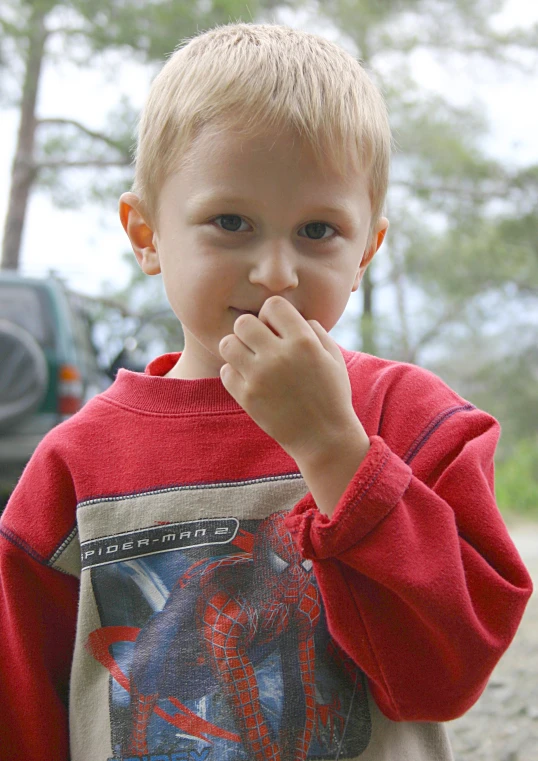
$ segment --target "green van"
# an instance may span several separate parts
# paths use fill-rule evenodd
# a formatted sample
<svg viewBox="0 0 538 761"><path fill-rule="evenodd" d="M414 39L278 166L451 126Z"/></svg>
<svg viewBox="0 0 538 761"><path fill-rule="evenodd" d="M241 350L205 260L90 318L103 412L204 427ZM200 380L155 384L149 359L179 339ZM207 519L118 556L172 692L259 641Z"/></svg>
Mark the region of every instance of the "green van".
<svg viewBox="0 0 538 761"><path fill-rule="evenodd" d="M0 485L4 490L13 486L40 440L51 428L77 411L89 398L107 387L112 380L99 368L96 351L91 341L91 328L80 300L66 288L62 282L53 276L42 279L26 277L13 272L3 271L0 275Z"/></svg>

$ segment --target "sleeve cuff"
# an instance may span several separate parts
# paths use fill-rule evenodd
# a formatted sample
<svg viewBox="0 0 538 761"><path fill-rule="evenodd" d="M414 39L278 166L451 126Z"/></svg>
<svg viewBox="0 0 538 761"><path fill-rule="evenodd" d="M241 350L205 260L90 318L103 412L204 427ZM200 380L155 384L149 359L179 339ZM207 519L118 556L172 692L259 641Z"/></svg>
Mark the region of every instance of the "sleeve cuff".
<svg viewBox="0 0 538 761"><path fill-rule="evenodd" d="M363 539L400 501L408 487L412 477L412 470L403 460L393 453L381 437L375 435L370 437L370 448L367 455L356 472L338 503L331 518L320 512L310 492L293 507L286 519L286 524L304 558L323 559L340 555Z"/></svg>

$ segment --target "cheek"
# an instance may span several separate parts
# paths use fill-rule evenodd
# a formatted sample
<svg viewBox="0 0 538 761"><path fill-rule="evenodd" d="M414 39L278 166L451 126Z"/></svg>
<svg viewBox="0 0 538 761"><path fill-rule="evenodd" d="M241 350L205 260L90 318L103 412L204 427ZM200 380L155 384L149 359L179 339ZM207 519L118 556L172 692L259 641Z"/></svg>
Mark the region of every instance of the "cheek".
<svg viewBox="0 0 538 761"><path fill-rule="evenodd" d="M208 327L221 320L223 311L234 304L234 295L237 302L237 279L233 275L233 268L220 266L214 259L208 259L204 261L197 260L196 266L191 267L188 275L183 281L186 290L182 297L187 301L191 312L196 314L198 320Z"/></svg>
<svg viewBox="0 0 538 761"><path fill-rule="evenodd" d="M188 295L211 288L216 287L226 274L222 265L222 258L217 258L207 247L202 246L195 240L185 240L180 245L174 246L169 243L162 253L161 258L161 267L166 286L177 290L180 285L182 291Z"/></svg>
<svg viewBox="0 0 538 761"><path fill-rule="evenodd" d="M353 283L353 273L339 269L329 267L324 269L314 291L317 292L316 300L319 306L327 315L337 320L345 308L351 294L351 290Z"/></svg>

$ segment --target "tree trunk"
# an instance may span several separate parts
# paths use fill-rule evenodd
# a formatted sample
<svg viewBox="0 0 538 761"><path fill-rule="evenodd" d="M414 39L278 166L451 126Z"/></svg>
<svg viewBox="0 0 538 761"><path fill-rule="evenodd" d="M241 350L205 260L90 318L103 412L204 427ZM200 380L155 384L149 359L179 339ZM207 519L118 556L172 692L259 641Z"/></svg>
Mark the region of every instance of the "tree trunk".
<svg viewBox="0 0 538 761"><path fill-rule="evenodd" d="M360 287L363 294L363 309L360 317L359 330L361 338L361 345L360 350L369 354L376 355L377 346L376 337L376 326L374 320L373 307L374 285L371 275L371 263L366 269L362 278ZM359 26L354 29L353 37L357 45L362 65L370 70L371 50L368 37L369 29L363 29Z"/></svg>
<svg viewBox="0 0 538 761"><path fill-rule="evenodd" d="M362 314L360 318L361 349L365 353L376 355L376 350L375 329L373 313L373 297L374 285L371 277L370 266L368 266L364 274L361 282L361 286L363 294L363 307Z"/></svg>
<svg viewBox="0 0 538 761"><path fill-rule="evenodd" d="M16 149L12 170L10 194L4 232L1 269L8 270L18 270L19 266L22 237L29 196L37 172L34 161L34 149L36 125L36 104L45 46L48 32L45 26L45 17L48 11L36 9L29 20L29 31L26 67L21 106L21 116Z"/></svg>
<svg viewBox="0 0 538 761"><path fill-rule="evenodd" d="M403 266L404 262L402 252L398 249L397 244L391 244L388 248L388 255L392 265L391 277L396 293L396 300L400 326L400 343L398 360L410 363L414 361L415 352L411 348L411 340L406 304L406 291Z"/></svg>

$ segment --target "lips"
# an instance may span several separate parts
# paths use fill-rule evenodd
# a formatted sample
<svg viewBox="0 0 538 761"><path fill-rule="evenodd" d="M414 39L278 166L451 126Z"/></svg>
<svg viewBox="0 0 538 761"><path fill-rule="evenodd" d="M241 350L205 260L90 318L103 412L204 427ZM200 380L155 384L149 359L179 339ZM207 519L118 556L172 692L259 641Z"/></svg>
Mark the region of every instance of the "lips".
<svg viewBox="0 0 538 761"><path fill-rule="evenodd" d="M245 314L250 313L248 314L253 314L258 317L259 311L244 310L232 307L232 309L240 314Z"/></svg>
<svg viewBox="0 0 538 761"><path fill-rule="evenodd" d="M254 314L257 318L259 314L259 310L257 311L248 310L240 309L233 307L229 308L235 312L239 314ZM306 318L302 311L300 313L304 320Z"/></svg>

